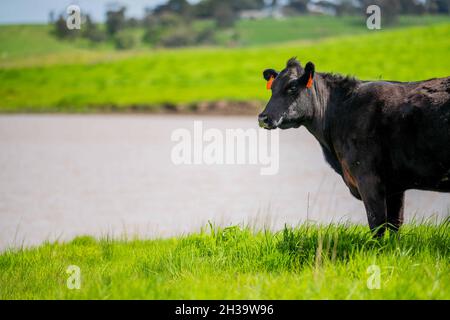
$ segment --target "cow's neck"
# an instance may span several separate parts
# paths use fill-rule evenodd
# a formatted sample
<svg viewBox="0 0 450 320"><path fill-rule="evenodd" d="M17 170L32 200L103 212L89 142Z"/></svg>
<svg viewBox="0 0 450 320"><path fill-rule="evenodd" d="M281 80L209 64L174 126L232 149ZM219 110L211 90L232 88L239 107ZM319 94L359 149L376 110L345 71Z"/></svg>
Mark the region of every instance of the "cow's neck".
<svg viewBox="0 0 450 320"><path fill-rule="evenodd" d="M346 99L358 85L359 81L352 78L344 77L327 73L316 73L314 80L314 84L311 89L313 110L312 110L310 118L306 121L305 126L315 137L319 141L323 148L325 148L334 153L334 151L330 134L330 127L334 118L333 114L335 114L344 99Z"/></svg>

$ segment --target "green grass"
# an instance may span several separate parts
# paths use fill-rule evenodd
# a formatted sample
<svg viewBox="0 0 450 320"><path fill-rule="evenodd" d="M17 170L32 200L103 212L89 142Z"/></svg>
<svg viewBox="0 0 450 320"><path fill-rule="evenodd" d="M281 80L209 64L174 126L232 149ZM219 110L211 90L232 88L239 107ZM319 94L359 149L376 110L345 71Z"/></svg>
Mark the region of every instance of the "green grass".
<svg viewBox="0 0 450 320"><path fill-rule="evenodd" d="M234 28L225 30L219 30L216 38L220 44L225 45L229 42L233 33L238 33L238 45L245 46L280 43L298 40L314 40L344 35L352 35L372 32L366 28L364 17L357 16L341 17L319 16L301 16L287 18L279 20L270 19L254 20L238 20ZM49 25L1 25L0 30L0 63L4 64L31 57L44 57L48 54L52 55L66 53L88 54L93 51L114 52L114 41L107 41L100 44L94 44L84 39L68 40L59 40L52 34L53 26ZM422 16L400 16L397 24L393 26L383 26L384 29L389 29L431 25L449 22L449 16L429 15ZM193 23L195 28L214 27L213 21L198 21ZM128 31L135 35L136 39L141 41L144 33L144 28L134 28ZM137 48L141 49L148 46L139 41Z"/></svg>
<svg viewBox="0 0 450 320"><path fill-rule="evenodd" d="M350 16L338 17L320 16L308 15L277 20L273 19L249 20L240 20L236 25L235 29L238 34L239 43L242 45L254 45L271 44L299 40L314 40L345 35L355 35L373 32L366 28L365 18L361 16ZM404 28L414 26L423 26L446 22L450 21L449 16L434 16L400 16L396 25L381 25L384 30L392 30L398 28Z"/></svg>
<svg viewBox="0 0 450 320"><path fill-rule="evenodd" d="M2 25L0 28L0 60L1 62L31 57L35 56L40 57L49 54L58 54L70 52L77 53L94 49L99 50L113 49L112 43L94 44L85 39L67 40L60 40L52 34L53 27L49 25Z"/></svg>
<svg viewBox="0 0 450 320"><path fill-rule="evenodd" d="M155 50L117 57L106 55L101 59L97 56L81 62L73 62L63 55L49 65L21 67L0 68L0 112L34 111L86 111L112 107L120 109L135 105L146 105L153 107L165 103L185 104L201 101L222 100L266 100L269 96L261 75L263 69L270 67L281 69L289 57L296 56L304 63L309 60L315 62L318 71L330 71L353 75L363 79L417 80L435 77L442 77L450 75L450 23L436 26L417 27L393 31L374 32L367 35L337 38L305 44L301 43L234 49L209 48L173 50Z"/></svg>
<svg viewBox="0 0 450 320"><path fill-rule="evenodd" d="M236 226L225 228L206 228L199 233L163 240L96 240L90 237L78 237L68 243L48 243L32 249L19 249L7 251L0 255L0 299L207 299L450 299L450 225L448 221L437 225L430 224L406 225L398 235L387 235L379 240L372 239L367 227L354 225L305 225L295 228L286 228L279 232L253 230ZM66 285L67 277L66 270L69 265L78 265L81 271L81 289L69 290ZM380 269L380 289L368 290L367 281L372 274L367 272L370 265L377 265Z"/></svg>

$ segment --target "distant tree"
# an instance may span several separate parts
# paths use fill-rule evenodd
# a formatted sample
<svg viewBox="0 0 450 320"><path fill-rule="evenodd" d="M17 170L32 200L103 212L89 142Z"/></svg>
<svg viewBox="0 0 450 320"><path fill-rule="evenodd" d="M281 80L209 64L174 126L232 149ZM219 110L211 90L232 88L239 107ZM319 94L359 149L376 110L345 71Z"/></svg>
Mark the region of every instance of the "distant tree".
<svg viewBox="0 0 450 320"><path fill-rule="evenodd" d="M125 26L128 28L135 28L140 26L141 22L139 19L133 17L128 19L127 19L125 23Z"/></svg>
<svg viewBox="0 0 450 320"><path fill-rule="evenodd" d="M105 40L106 40L106 34L98 28L96 24L91 19L90 15L86 15L85 18L85 22L83 25L82 32L82 36L92 41L93 42L101 42Z"/></svg>
<svg viewBox="0 0 450 320"><path fill-rule="evenodd" d="M450 14L450 0L426 0L425 5L426 11L430 13L445 14Z"/></svg>
<svg viewBox="0 0 450 320"><path fill-rule="evenodd" d="M153 45L157 43L161 37L162 33L162 28L156 23L158 22L148 19L146 19L144 27L145 27L145 31L142 40L146 43Z"/></svg>
<svg viewBox="0 0 450 320"><path fill-rule="evenodd" d="M225 28L232 27L234 24L236 17L236 16L231 6L228 2L222 2L215 7L213 16L216 22L216 25L220 28Z"/></svg>
<svg viewBox="0 0 450 320"><path fill-rule="evenodd" d="M156 15L167 14L167 13L174 14L178 15L182 17L187 21L191 21L193 13L193 8L191 4L186 0L169 0L167 3L159 5L153 10L152 14Z"/></svg>
<svg viewBox="0 0 450 320"><path fill-rule="evenodd" d="M296 12L297 13L307 13L308 11L307 7L309 0L288 0L286 7L288 10L292 10Z"/></svg>
<svg viewBox="0 0 450 320"><path fill-rule="evenodd" d="M53 25L55 25L55 29L54 31L57 37L61 38L65 38L69 33L69 29L67 28L66 21L62 15L60 15Z"/></svg>
<svg viewBox="0 0 450 320"><path fill-rule="evenodd" d="M209 18L214 17L218 14L220 9L222 10L231 11L235 17L241 10L256 10L261 9L265 7L265 0L226 0L228 1L221 0L203 0L198 2L194 7L193 5L193 11L196 17L205 18ZM230 12L226 12L227 15Z"/></svg>
<svg viewBox="0 0 450 320"><path fill-rule="evenodd" d="M180 26L185 22L182 17L176 14L172 13L166 13L161 15L160 15L157 20L159 25L163 27L176 27Z"/></svg>
<svg viewBox="0 0 450 320"><path fill-rule="evenodd" d="M230 0L231 6L233 10L233 11L238 12L244 10L258 10L264 8L265 4L264 0Z"/></svg>
<svg viewBox="0 0 450 320"><path fill-rule="evenodd" d="M213 17L214 13L214 9L217 4L216 1L210 0L202 0L197 3L197 4L193 6L193 13L195 17L200 18L209 18Z"/></svg>
<svg viewBox="0 0 450 320"><path fill-rule="evenodd" d="M120 7L120 8L115 10L113 9L109 9L106 13L106 29L108 33L108 34L113 35L124 28L126 24L125 15L126 8L124 7Z"/></svg>
<svg viewBox="0 0 450 320"><path fill-rule="evenodd" d="M358 13L358 9L354 0L340 0L335 3L336 14L337 16L352 15Z"/></svg>
<svg viewBox="0 0 450 320"><path fill-rule="evenodd" d="M75 38L80 35L80 30L76 29L74 29L70 30L67 26L66 20L63 15L60 15L56 21L54 23L54 34L59 38L64 39L71 39Z"/></svg>
<svg viewBox="0 0 450 320"><path fill-rule="evenodd" d="M161 11L160 9L157 14L152 10L147 10L144 18L142 24L145 28L145 32L143 37L143 41L154 46L175 47L203 44L212 44L215 40L214 28L206 26L199 28L192 25L188 19L177 13L170 10Z"/></svg>
<svg viewBox="0 0 450 320"><path fill-rule="evenodd" d="M145 28L145 32L143 37L143 41L152 44L160 44L162 37L172 33L174 29L185 29L187 28L185 20L177 14L167 12L159 15L148 14L145 18L143 24ZM170 40L167 42L171 43L174 41Z"/></svg>
<svg viewBox="0 0 450 320"><path fill-rule="evenodd" d="M425 7L425 3L417 0L400 0L400 10L402 14L415 14L413 15L421 14L425 13L426 9Z"/></svg>

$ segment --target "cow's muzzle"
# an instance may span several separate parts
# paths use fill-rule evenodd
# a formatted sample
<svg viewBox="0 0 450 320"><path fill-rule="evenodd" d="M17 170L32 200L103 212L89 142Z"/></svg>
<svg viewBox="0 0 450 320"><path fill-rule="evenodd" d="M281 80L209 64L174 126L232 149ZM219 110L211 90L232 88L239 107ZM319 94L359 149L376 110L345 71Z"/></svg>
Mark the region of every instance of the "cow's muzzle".
<svg viewBox="0 0 450 320"><path fill-rule="evenodd" d="M268 116L267 114L261 113L258 117L259 126L262 128L267 129L275 129L282 123L283 119L283 117L282 117L277 121L275 121Z"/></svg>

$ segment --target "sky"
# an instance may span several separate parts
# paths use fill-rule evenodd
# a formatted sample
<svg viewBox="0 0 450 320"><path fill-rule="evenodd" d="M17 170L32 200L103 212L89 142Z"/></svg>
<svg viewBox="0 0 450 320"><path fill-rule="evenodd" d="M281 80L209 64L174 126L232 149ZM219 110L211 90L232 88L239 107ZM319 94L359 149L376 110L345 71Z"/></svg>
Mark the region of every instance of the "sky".
<svg viewBox="0 0 450 320"><path fill-rule="evenodd" d="M148 7L152 8L159 4L167 2L167 0L0 0L0 24L39 23L48 23L50 11L54 11L55 18L61 14L65 14L66 8L70 5L78 5L82 13L89 14L95 22L103 22L105 19L105 13L108 4L117 4L126 6L127 10L126 13L127 17L132 17L141 18L144 13L144 9ZM191 3L196 3L201 0L187 0ZM283 4L287 0L282 0L278 3ZM272 2L267 0L266 3Z"/></svg>
<svg viewBox="0 0 450 320"><path fill-rule="evenodd" d="M105 11L107 4L115 3L124 4L127 8L127 16L142 17L145 7L153 7L158 4L166 2L163 0L124 0L120 1L114 0L0 0L0 24L31 23L47 23L49 20L49 13L52 9L56 16L64 12L69 5L74 4L79 6L82 13L89 13L95 22L104 21ZM190 2L196 2L195 0Z"/></svg>

